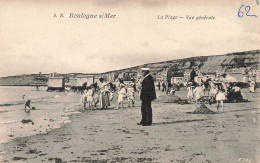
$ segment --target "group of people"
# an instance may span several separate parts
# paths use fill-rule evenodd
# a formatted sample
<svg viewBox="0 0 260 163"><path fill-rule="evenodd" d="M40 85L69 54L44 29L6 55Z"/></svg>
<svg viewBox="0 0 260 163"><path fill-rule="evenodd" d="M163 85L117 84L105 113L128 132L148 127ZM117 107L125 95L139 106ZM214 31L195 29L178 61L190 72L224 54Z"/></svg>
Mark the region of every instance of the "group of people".
<svg viewBox="0 0 260 163"><path fill-rule="evenodd" d="M117 87L111 83L104 82L106 81L102 77L99 79L99 83L96 83L90 86L86 87L86 88L83 92L81 99L81 101L84 105L84 109L87 109L87 105L91 110L95 108L97 108L98 103L102 109L106 109L111 105L111 101L112 101L116 93L118 94L117 99L117 105L115 109L118 109L119 107L123 108L123 102L126 98L128 102L128 106L134 106L134 97L135 99L134 91L135 93L134 88L135 84L134 83L124 84L123 79L119 78ZM95 85L96 84L96 88Z"/></svg>
<svg viewBox="0 0 260 163"><path fill-rule="evenodd" d="M173 85L173 84L166 82L162 81L162 82L159 81L157 85L159 91L160 89L163 93L165 91L167 95L174 95L176 90L178 91L180 88L180 84L179 82ZM161 88L162 86L162 90Z"/></svg>
<svg viewBox="0 0 260 163"><path fill-rule="evenodd" d="M171 83L166 82L162 81L162 82L159 81L157 85L158 89L162 91L162 92L166 91L171 87ZM161 88L162 86L162 90Z"/></svg>
<svg viewBox="0 0 260 163"><path fill-rule="evenodd" d="M123 102L126 98L127 99L129 108L130 106L135 106L135 83L133 83L125 84L123 80L119 78L118 81L117 87L114 89L112 89L113 85L110 83L105 82L103 78L99 78L99 83L96 83L97 87L93 85L88 87L87 88L83 93L82 98L81 96L81 101L84 105L84 109L86 109L88 104L88 107L92 110L99 103L102 109L103 108L108 108L116 93L117 95L118 93L117 100L117 106L113 109L118 109L123 107ZM143 77L139 82L139 92L141 103L141 110L142 118L140 122L136 125L148 126L152 124L152 110L151 103L155 98L156 100L156 95L153 77L149 74L150 70L149 68L141 68Z"/></svg>
<svg viewBox="0 0 260 163"><path fill-rule="evenodd" d="M223 82L215 83L212 81L208 81L208 83L202 82L201 83L189 82L187 85L187 97L190 102L196 101L194 102L199 103L201 103L200 102L204 96L209 97L210 99L210 104L215 101L216 101L217 105L217 110L219 110L219 106L221 106L222 110L223 113L224 111L224 101L226 100L230 102L238 101L242 101L243 99L242 92L241 94L241 89L238 83L227 82ZM250 85L250 92L253 92L255 89L255 83L252 81Z"/></svg>
<svg viewBox="0 0 260 163"><path fill-rule="evenodd" d="M81 98L81 102L83 103L84 107L85 110L88 103L88 107L92 110L94 108L94 104L95 102L93 97L94 93L94 87L92 86L88 86L83 92L83 94Z"/></svg>
<svg viewBox="0 0 260 163"><path fill-rule="evenodd" d="M205 88L205 85L201 83L196 83L194 84L190 82L190 83L187 84L187 97L190 102L191 102L195 101L197 105L199 103L205 95L210 96L212 101L216 101L217 103L217 110L219 110L219 107L221 104L222 112L224 112L224 101L226 98L225 90L217 86L212 82L210 82L211 84L209 85L211 85L210 89ZM223 83L222 83L223 85L225 84Z"/></svg>

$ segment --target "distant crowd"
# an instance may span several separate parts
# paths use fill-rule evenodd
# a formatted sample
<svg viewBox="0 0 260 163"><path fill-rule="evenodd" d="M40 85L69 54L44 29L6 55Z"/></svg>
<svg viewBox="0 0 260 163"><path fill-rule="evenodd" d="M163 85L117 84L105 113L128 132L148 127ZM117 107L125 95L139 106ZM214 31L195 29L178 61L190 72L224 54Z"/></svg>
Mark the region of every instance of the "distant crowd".
<svg viewBox="0 0 260 163"><path fill-rule="evenodd" d="M191 103L195 102L196 104L206 102L204 103L209 103L210 105L214 102L218 103L217 104L217 110L219 110L219 106L221 106L222 110L223 113L224 111L224 101L233 102L240 102L244 101L243 96L241 92L241 86L239 83L226 80L226 74L222 74L221 76L222 76L221 80L215 81L212 80L207 76L205 80L202 80L198 83L194 81L194 76L190 80L190 81L184 84L186 86L188 103L189 102ZM179 83L176 84L166 83L163 80L162 83L158 82L158 87L159 91L162 85L162 87L161 91L166 91L166 94L173 95L175 94L175 91L180 89L181 84ZM256 83L253 79L249 83L249 89L250 93L255 92L256 88Z"/></svg>

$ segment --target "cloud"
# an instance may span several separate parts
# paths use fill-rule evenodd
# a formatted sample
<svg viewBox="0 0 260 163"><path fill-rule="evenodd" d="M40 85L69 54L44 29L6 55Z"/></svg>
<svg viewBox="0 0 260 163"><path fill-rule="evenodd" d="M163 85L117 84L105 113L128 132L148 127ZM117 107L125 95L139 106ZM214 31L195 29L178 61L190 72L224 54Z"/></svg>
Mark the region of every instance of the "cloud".
<svg viewBox="0 0 260 163"><path fill-rule="evenodd" d="M145 0L141 1L117 1L111 0L106 2L99 0L100 1L72 3L65 2L61 4L56 2L45 1L22 3L8 2L10 1L0 2L0 24L1 28L0 33L0 63L1 67L0 76L4 76L17 74L36 73L40 71L44 73L57 72L63 73L74 72L81 72L85 73L102 72L115 69L130 67L146 63L162 61L186 57L212 55L224 54L230 52L260 49L259 27L260 21L250 18L245 18L241 19L237 17L237 12L240 2L234 1L213 1L209 4L202 0L198 0L191 2L185 1L174 1L164 0L160 2L156 0L150 1ZM71 12L93 14L98 14L106 12L117 15L116 19L102 20L71 19L65 18L53 18L53 13L63 13L66 17ZM196 16L203 15L213 15L217 18L211 21L201 20L200 21L183 19L177 20L157 20L158 13L163 16L167 14L181 16L192 15ZM16 4L15 10L7 6Z"/></svg>

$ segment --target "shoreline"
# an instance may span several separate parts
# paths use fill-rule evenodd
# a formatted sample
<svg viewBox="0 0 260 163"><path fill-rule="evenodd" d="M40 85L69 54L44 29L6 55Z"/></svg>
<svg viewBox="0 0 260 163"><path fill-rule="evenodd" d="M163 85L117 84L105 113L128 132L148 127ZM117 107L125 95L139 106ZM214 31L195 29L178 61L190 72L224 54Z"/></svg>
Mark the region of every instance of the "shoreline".
<svg viewBox="0 0 260 163"><path fill-rule="evenodd" d="M68 123L70 120L70 115L80 113L74 109L78 104L79 106L78 99L79 94L68 94L60 93L58 94L54 94L40 101L34 101L31 105L37 108L33 111L32 109L30 114L26 114L22 108L24 107L23 104L6 106L2 107L3 111L1 117L2 123L0 127L1 133L1 138L0 143L8 142L18 137L25 137L41 133L45 133L56 128L60 128L64 123Z"/></svg>
<svg viewBox="0 0 260 163"><path fill-rule="evenodd" d="M74 122L73 121L74 116L78 115L76 114L80 114L83 112L78 112L80 113L76 113L68 116L68 118L69 118L67 122L65 123L60 124L60 127L51 129L44 133L38 133L33 135L21 137L18 137L10 141L2 143L0 143L0 145L3 144L11 143L13 141L20 141L20 139L29 139L31 137L36 137L41 136L48 135L52 132L56 132L54 131L62 128L63 128L70 123Z"/></svg>
<svg viewBox="0 0 260 163"><path fill-rule="evenodd" d="M1 86L19 86L32 87L39 86L43 87L47 87L49 85L0 85Z"/></svg>

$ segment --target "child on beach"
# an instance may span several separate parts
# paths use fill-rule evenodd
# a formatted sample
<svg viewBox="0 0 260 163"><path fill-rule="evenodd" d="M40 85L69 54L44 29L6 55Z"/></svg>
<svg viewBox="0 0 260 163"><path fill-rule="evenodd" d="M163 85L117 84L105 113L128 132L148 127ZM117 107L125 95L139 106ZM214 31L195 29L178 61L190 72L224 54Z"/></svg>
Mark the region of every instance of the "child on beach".
<svg viewBox="0 0 260 163"><path fill-rule="evenodd" d="M86 108L87 98L87 94L86 96L87 92L86 88L83 92L83 93L81 97L81 103L83 103L84 107L85 110Z"/></svg>
<svg viewBox="0 0 260 163"><path fill-rule="evenodd" d="M127 93L128 105L130 107L131 102L133 107L134 107L134 97L135 99L134 94L134 88L132 83L130 84L129 85L127 89Z"/></svg>
<svg viewBox="0 0 260 163"><path fill-rule="evenodd" d="M216 96L217 108L217 112L219 109L219 104L220 104L222 108L222 112L224 112L224 106L223 102L226 98L225 94L225 90L224 89L220 89L219 91L218 89L218 92Z"/></svg>
<svg viewBox="0 0 260 163"><path fill-rule="evenodd" d="M175 88L173 87L170 88L170 93L168 94L173 95L175 94Z"/></svg>
<svg viewBox="0 0 260 163"><path fill-rule="evenodd" d="M120 82L118 94L118 103L116 108L114 109L118 109L120 104L121 104L121 108L123 108L123 100L126 95L126 91L125 86L122 80L120 80Z"/></svg>
<svg viewBox="0 0 260 163"><path fill-rule="evenodd" d="M249 84L250 84L249 90L250 88L250 93L253 92L255 92L256 88L256 84L255 83L253 79Z"/></svg>
<svg viewBox="0 0 260 163"><path fill-rule="evenodd" d="M87 87L87 91L86 95L87 97L87 101L88 105L92 112L93 106L93 92L94 94L92 87Z"/></svg>
<svg viewBox="0 0 260 163"><path fill-rule="evenodd" d="M25 102L25 111L26 113L30 113L31 107L31 100L29 99L24 95L22 96ZM28 110L26 109L29 108Z"/></svg>

